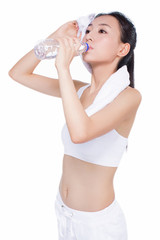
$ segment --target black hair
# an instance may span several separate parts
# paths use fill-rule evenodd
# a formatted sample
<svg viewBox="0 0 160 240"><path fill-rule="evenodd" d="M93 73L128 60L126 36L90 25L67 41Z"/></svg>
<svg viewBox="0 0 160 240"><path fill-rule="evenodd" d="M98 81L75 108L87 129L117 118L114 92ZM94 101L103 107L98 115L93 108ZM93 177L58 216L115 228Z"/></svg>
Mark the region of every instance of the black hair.
<svg viewBox="0 0 160 240"><path fill-rule="evenodd" d="M137 36L135 27L129 18L127 17L123 14L119 12L111 12L109 13L101 13L95 16L95 18L97 18L101 16L107 15L115 17L118 20L120 28L121 34L121 41L124 43L129 43L130 45L130 50L128 54L119 61L117 68L117 70L123 66L126 65L130 76L130 84L129 86L133 88L135 87L134 78L134 51L136 44L137 40Z"/></svg>

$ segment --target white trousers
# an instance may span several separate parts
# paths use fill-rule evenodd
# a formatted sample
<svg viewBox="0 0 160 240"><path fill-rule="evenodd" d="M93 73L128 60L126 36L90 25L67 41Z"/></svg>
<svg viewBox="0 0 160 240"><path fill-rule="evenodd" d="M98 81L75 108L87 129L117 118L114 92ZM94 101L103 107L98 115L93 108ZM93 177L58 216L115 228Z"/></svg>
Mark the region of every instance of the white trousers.
<svg viewBox="0 0 160 240"><path fill-rule="evenodd" d="M126 224L125 217L117 201L115 199L109 206L102 210L94 212L79 211L74 209L70 208L64 204L60 195L59 190L56 197L55 206L55 210L57 218L58 232L59 236L59 240L127 240L127 228Z"/></svg>

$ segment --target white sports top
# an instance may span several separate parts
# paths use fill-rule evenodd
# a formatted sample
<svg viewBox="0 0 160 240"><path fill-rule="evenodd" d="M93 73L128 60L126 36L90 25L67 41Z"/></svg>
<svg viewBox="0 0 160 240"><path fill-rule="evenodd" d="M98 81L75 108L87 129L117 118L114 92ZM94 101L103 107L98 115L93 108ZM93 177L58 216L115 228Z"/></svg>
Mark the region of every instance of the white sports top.
<svg viewBox="0 0 160 240"><path fill-rule="evenodd" d="M64 145L64 154L66 154L87 162L103 166L117 167L119 164L123 154L126 149L128 142L128 138L126 138L121 135L114 129L101 136L88 141L84 143L80 143L76 144L72 142L70 136L67 125L65 124L62 129L61 135L62 141ZM96 112L101 109L114 99L118 94L128 86L130 82L129 79L128 72L125 66L120 68L116 73L112 74L110 78L106 81L98 93L92 104L88 108L84 109L88 116L90 116ZM80 88L77 93L78 97L80 98L83 92L90 84L89 84ZM115 88L116 85L116 90Z"/></svg>

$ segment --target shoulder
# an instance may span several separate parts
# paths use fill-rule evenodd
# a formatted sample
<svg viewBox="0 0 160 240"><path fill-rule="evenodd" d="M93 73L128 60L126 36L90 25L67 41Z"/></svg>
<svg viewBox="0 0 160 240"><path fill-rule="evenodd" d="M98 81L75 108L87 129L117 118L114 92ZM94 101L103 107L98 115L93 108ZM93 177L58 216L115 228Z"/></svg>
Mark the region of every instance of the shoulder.
<svg viewBox="0 0 160 240"><path fill-rule="evenodd" d="M122 99L120 100L125 100L129 103L128 104L136 105L134 106L139 106L141 102L142 98L142 96L139 90L136 89L129 86L127 88L123 90L119 96L119 100ZM118 101L118 98L117 99Z"/></svg>
<svg viewBox="0 0 160 240"><path fill-rule="evenodd" d="M139 106L141 102L142 98L142 96L139 90L136 89L131 87L128 87L128 94L132 95L131 96L131 100L135 102L135 104Z"/></svg>
<svg viewBox="0 0 160 240"><path fill-rule="evenodd" d="M113 101L111 104L111 108L112 106L119 114L123 114L124 115L124 119L125 121L133 117L136 113L140 105L142 98L142 96L140 92L136 89L129 86L130 87L125 88Z"/></svg>
<svg viewBox="0 0 160 240"><path fill-rule="evenodd" d="M127 92L133 94L139 98L142 98L142 96L140 92L140 91L135 88L133 88L129 86L125 89L126 91Z"/></svg>

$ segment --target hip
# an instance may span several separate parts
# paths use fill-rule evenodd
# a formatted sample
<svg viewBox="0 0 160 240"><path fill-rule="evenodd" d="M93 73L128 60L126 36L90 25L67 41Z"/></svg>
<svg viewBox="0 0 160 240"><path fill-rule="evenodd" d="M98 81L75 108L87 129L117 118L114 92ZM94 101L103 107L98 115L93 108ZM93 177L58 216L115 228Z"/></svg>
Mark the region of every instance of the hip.
<svg viewBox="0 0 160 240"><path fill-rule="evenodd" d="M105 239L118 240L127 240L127 228L124 214L118 202L114 199L112 203L107 207L99 211L92 212L82 211L76 210L67 206L62 199L59 190L56 197L55 206L55 210L57 218L59 231L60 236L65 239L66 235L70 234L75 235L75 239L91 240L89 239L95 240L99 239L101 240Z"/></svg>

